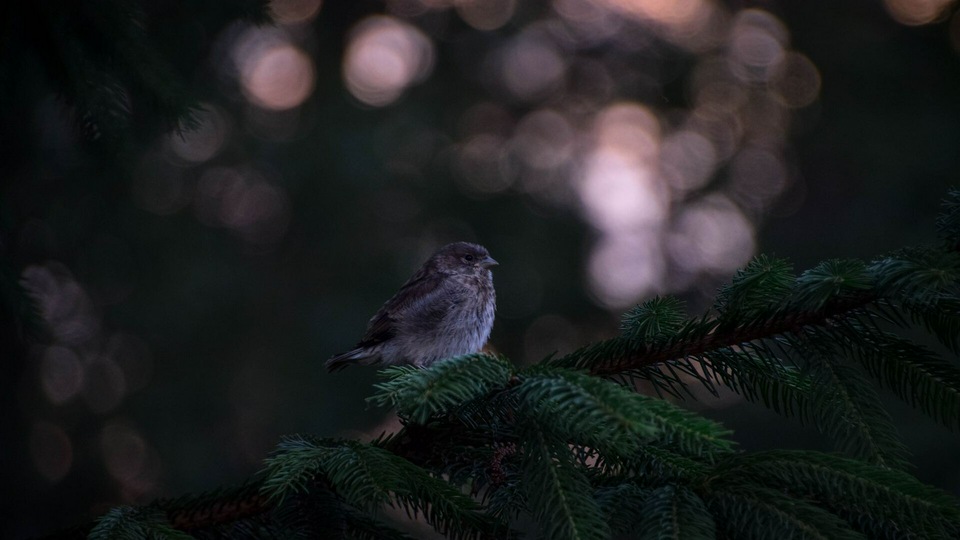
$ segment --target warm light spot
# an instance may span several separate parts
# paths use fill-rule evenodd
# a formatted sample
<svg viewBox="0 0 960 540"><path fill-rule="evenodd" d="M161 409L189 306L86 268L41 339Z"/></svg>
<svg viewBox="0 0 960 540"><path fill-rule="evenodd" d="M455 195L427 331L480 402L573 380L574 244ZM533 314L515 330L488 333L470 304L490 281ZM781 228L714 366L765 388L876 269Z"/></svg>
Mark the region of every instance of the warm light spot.
<svg viewBox="0 0 960 540"><path fill-rule="evenodd" d="M784 54L783 46L770 34L763 30L755 28L744 28L735 32L730 43L730 51L731 58L739 69L734 70L735 74L747 81L760 82L765 81L769 78L772 68L782 61Z"/></svg>
<svg viewBox="0 0 960 540"><path fill-rule="evenodd" d="M712 0L597 0L598 3L617 13L621 13L638 20L654 23L654 28L661 37L675 44L692 51L704 51L714 48L722 38L725 32L725 9Z"/></svg>
<svg viewBox="0 0 960 540"><path fill-rule="evenodd" d="M798 108L808 105L818 98L821 87L821 77L815 65L804 55L797 53L789 53L773 77L772 86L776 92L775 96L787 107Z"/></svg>
<svg viewBox="0 0 960 540"><path fill-rule="evenodd" d="M231 229L249 243L262 245L274 243L285 233L290 217L290 204L285 190L267 181L259 174L249 169L217 167L205 171L198 183L195 207L198 219L207 225L225 227Z"/></svg>
<svg viewBox="0 0 960 540"><path fill-rule="evenodd" d="M70 438L61 427L48 422L41 421L34 424L29 435L28 446L33 463L39 473L48 481L52 483L59 482L69 471L72 465L73 455L73 448Z"/></svg>
<svg viewBox="0 0 960 540"><path fill-rule="evenodd" d="M469 25L479 30L487 31L499 28L508 22L513 15L516 5L516 0L455 0L454 5L459 16Z"/></svg>
<svg viewBox="0 0 960 540"><path fill-rule="evenodd" d="M270 9L276 22L289 25L306 23L316 17L320 10L322 4L321 0L271 0Z"/></svg>
<svg viewBox="0 0 960 540"><path fill-rule="evenodd" d="M702 188L708 182L716 167L717 157L714 147L710 140L698 132L688 130L684 130L670 135L663 141L660 159L662 177L668 182L673 189L682 193Z"/></svg>
<svg viewBox="0 0 960 540"><path fill-rule="evenodd" d="M397 100L407 87L428 77L433 68L434 56L433 44L425 34L415 27L392 17L374 16L359 23L353 30L344 58L343 73L347 88L354 97L366 104L376 106L385 106Z"/></svg>
<svg viewBox="0 0 960 540"><path fill-rule="evenodd" d="M609 235L600 240L594 247L589 260L588 270L590 289L601 304L610 309L621 309L629 306L660 289L665 267L658 236L655 229L640 229L634 233Z"/></svg>
<svg viewBox="0 0 960 540"><path fill-rule="evenodd" d="M203 162L212 158L222 149L227 137L227 125L223 113L215 106L205 103L202 110L197 113L198 127L192 130L186 130L180 133L173 133L168 136L167 143L170 150L175 156L188 164L194 164Z"/></svg>
<svg viewBox="0 0 960 540"><path fill-rule="evenodd" d="M513 40L502 53L500 76L507 91L515 97L522 100L541 100L558 88L563 80L566 68L566 64L556 47L544 37L528 32Z"/></svg>
<svg viewBox="0 0 960 540"><path fill-rule="evenodd" d="M659 125L655 117L646 109L634 104L625 103L611 106L600 113L595 120L593 129L594 149L583 159L581 179L578 188L587 217L594 225L603 230L621 230L662 220L665 214L665 202L662 191L656 181L657 157L659 153Z"/></svg>
<svg viewBox="0 0 960 540"><path fill-rule="evenodd" d="M657 176L660 141L660 129L658 119L646 108L632 103L620 103L608 107L596 115L591 135L593 147L582 160L579 181L576 185L586 218L604 234L591 254L588 269L590 287L600 304L612 309L622 308L661 288L665 269L660 246L660 231L667 214L665 191Z"/></svg>
<svg viewBox="0 0 960 540"><path fill-rule="evenodd" d="M654 183L655 179L650 168L640 163L633 162L622 154L602 148L586 159L583 176L579 189L585 212L591 223L603 230L622 230L641 224L659 221L664 217L665 209L662 199Z"/></svg>
<svg viewBox="0 0 960 540"><path fill-rule="evenodd" d="M727 274L732 272L746 263L752 255L755 248L752 225L738 208L727 199L720 196L713 196L685 207L680 213L668 238L668 248L673 260L686 271L693 274L704 272Z"/></svg>
<svg viewBox="0 0 960 540"><path fill-rule="evenodd" d="M683 127L701 134L709 140L713 146L718 162L728 158L736 151L743 137L744 131L744 123L738 112L719 110L708 106L695 108Z"/></svg>
<svg viewBox="0 0 960 540"><path fill-rule="evenodd" d="M554 10L566 21L571 33L569 37L581 44L597 43L608 39L625 26L624 18L603 3L590 0L553 0L552 5Z"/></svg>
<svg viewBox="0 0 960 540"><path fill-rule="evenodd" d="M274 110L284 110L299 106L313 93L316 76L312 60L303 50L289 43L279 43L264 48L243 59L241 66L241 78L244 92L253 103L264 108Z"/></svg>
<svg viewBox="0 0 960 540"><path fill-rule="evenodd" d="M524 117L518 124L512 140L512 147L528 166L540 169L554 169L565 164L571 159L576 141L576 135L566 118L559 113L552 110L539 110L531 113Z"/></svg>
<svg viewBox="0 0 960 540"><path fill-rule="evenodd" d="M60 346L51 346L46 349L40 363L40 382L46 396L53 404L61 404L78 394L84 384L84 370L79 358L71 349Z"/></svg>
<svg viewBox="0 0 960 540"><path fill-rule="evenodd" d="M622 154L624 158L636 161L648 161L657 155L659 147L659 122L652 112L647 108L634 103L619 103L610 106L603 110L597 117L594 123L594 135L597 146Z"/></svg>
<svg viewBox="0 0 960 540"><path fill-rule="evenodd" d="M665 25L678 26L686 25L695 20L700 12L705 8L703 0L603 0L604 3L619 11Z"/></svg>
<svg viewBox="0 0 960 540"><path fill-rule="evenodd" d="M918 25L927 24L939 20L941 16L945 14L948 8L953 2L953 0L884 0L885 7L893 19L902 24L914 26Z"/></svg>
<svg viewBox="0 0 960 540"><path fill-rule="evenodd" d="M789 32L785 24L777 17L771 13L762 9L751 8L738 11L733 22L733 30L734 34L738 29L745 28L753 28L762 30L778 41L781 45L786 46L789 41Z"/></svg>

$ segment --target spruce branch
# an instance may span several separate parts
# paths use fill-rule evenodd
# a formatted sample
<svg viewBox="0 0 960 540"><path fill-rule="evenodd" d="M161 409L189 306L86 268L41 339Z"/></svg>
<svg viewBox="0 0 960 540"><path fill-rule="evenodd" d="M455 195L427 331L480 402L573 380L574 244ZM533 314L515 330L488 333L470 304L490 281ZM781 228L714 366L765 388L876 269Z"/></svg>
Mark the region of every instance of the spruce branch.
<svg viewBox="0 0 960 540"><path fill-rule="evenodd" d="M598 504L593 497L589 482L570 457L570 451L565 442L554 438L539 428L535 419L525 424L524 450L524 478L523 493L528 507L538 523L544 537L549 538L577 540L605 539L610 537L609 527Z"/></svg>
<svg viewBox="0 0 960 540"><path fill-rule="evenodd" d="M718 331L720 322L702 318L688 324L665 346L634 346L619 337L587 346L550 362L557 365L587 368L592 375L611 376L680 358L697 357L714 350L761 340L769 339L810 326L828 324L834 319L848 314L873 302L877 297L868 290L860 294L838 298L825 302L819 309L795 312L780 312L766 320L748 322L740 326L723 331Z"/></svg>
<svg viewBox="0 0 960 540"><path fill-rule="evenodd" d="M858 363L884 387L890 390L905 402L952 429L960 429L960 369L921 346L892 334L852 319L839 327L844 341L840 343L846 357Z"/></svg>
<svg viewBox="0 0 960 540"><path fill-rule="evenodd" d="M273 507L268 498L260 494L262 478L255 477L238 488L217 491L197 496L168 500L160 500L153 504L165 512L167 519L174 528L184 531L196 531L216 527L221 525L255 517L270 511Z"/></svg>
<svg viewBox="0 0 960 540"><path fill-rule="evenodd" d="M884 537L897 530L906 537L907 531L903 529L904 524L911 523L925 531L924 538L953 538L960 534L960 505L955 497L920 482L905 472L868 464L859 460L810 451L778 450L737 456L718 466L711 481L723 486L729 481L745 481L762 485L816 501L827 508L840 513L852 525L872 537Z"/></svg>
<svg viewBox="0 0 960 540"><path fill-rule="evenodd" d="M714 517L718 531L731 538L766 540L771 538L784 539L846 540L864 540L864 536L839 517L811 503L789 496L778 490L754 485L730 486L726 485L715 491L707 491L704 495L704 500Z"/></svg>
<svg viewBox="0 0 960 540"><path fill-rule="evenodd" d="M867 264L856 260L830 260L794 277L788 262L760 256L746 266L720 294L712 313L687 320L679 300L656 297L625 314L619 336L519 371L502 357L475 354L438 362L427 368L398 367L386 369L371 401L396 408L403 427L370 443L298 436L284 438L260 474L239 488L136 508L120 507L103 516L93 529L99 539L131 533L145 538L193 534L201 537L302 535L310 537L407 538L378 517L382 507L391 506L419 516L447 536L492 538L513 535L507 524L531 516L545 537L583 539L623 534L653 538L960 538L960 503L955 497L924 485L904 471L907 455L869 377L948 426L960 425L960 371L952 363L889 330L923 324L947 346L957 349L959 256L950 251L928 248L900 251ZM784 415L795 416L828 434L849 457L816 452L780 451L750 454L737 451L723 426L609 379L647 378L659 390L680 394L698 382L714 393L723 385ZM943 229L949 237L955 223L949 219Z"/></svg>
<svg viewBox="0 0 960 540"><path fill-rule="evenodd" d="M192 536L174 527L160 509L148 507L139 508L128 506L118 506L110 510L98 519L88 536L89 540L120 540L130 538L140 538L150 540L190 540Z"/></svg>
<svg viewBox="0 0 960 540"><path fill-rule="evenodd" d="M445 481L430 475L427 471L379 446L350 441L340 441L299 437L291 437L284 440L275 455L268 459L261 493L280 505L288 497L309 492L312 484L318 481L329 484L330 488L350 506L367 513L375 512L384 505L399 507L414 516L422 514L428 523L441 533L452 538L494 537L508 532L497 521L481 512L476 502Z"/></svg>
<svg viewBox="0 0 960 540"><path fill-rule="evenodd" d="M382 406L391 405L396 407L401 415L418 423L424 423L430 416L450 409L487 394L490 390L506 386L513 372L512 366L502 357L483 354L474 354L453 358L438 362L426 369L409 366L388 367L380 372L380 376L388 380L373 386L378 391L368 400Z"/></svg>
<svg viewBox="0 0 960 540"><path fill-rule="evenodd" d="M693 491L683 486L667 485L651 491L639 512L642 517L636 529L639 534L637 538L641 540L702 540L716 537L716 526L713 518L702 499Z"/></svg>

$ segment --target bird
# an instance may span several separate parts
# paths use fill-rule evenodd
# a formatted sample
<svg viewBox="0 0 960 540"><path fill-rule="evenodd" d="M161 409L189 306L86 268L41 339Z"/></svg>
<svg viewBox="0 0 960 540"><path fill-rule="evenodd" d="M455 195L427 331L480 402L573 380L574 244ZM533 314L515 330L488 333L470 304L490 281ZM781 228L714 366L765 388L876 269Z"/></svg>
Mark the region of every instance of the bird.
<svg viewBox="0 0 960 540"><path fill-rule="evenodd" d="M443 359L480 351L489 337L494 321L496 299L491 268L499 264L482 245L465 242L455 242L443 246L432 255L371 318L363 338L349 351L332 356L325 363L327 370L333 372L351 365L410 365L425 367Z"/></svg>

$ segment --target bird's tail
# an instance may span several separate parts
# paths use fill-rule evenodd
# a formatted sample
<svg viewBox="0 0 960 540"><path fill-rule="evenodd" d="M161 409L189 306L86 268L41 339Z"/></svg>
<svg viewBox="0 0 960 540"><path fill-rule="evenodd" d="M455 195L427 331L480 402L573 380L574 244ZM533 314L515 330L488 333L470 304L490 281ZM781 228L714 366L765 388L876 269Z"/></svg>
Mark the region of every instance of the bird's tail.
<svg viewBox="0 0 960 540"><path fill-rule="evenodd" d="M349 351L335 355L325 362L326 369L330 372L335 372L343 369L350 365L369 365L375 363L378 358L379 354L371 354L369 348L359 347Z"/></svg>

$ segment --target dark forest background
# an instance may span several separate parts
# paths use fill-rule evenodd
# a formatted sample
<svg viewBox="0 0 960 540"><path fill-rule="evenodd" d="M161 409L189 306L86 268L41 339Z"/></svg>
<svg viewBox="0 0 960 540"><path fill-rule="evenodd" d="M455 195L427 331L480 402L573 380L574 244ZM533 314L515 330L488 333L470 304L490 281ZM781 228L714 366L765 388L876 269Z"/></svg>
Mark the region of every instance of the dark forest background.
<svg viewBox="0 0 960 540"><path fill-rule="evenodd" d="M715 290L756 252L776 253L804 269L827 257L867 257L933 239L936 208L960 169L960 21L950 0L751 2L624 0L393 0L386 3L278 0L267 6L275 22L265 23L257 2L221 7L199 2L39 2L1 7L0 76L0 277L6 303L1 338L3 424L1 464L5 487L0 537L25 537L81 521L110 507L237 483L257 470L282 434L297 432L368 439L394 427L388 414L365 404L376 374L368 368L327 375L321 361L355 343L371 315L437 246L458 239L482 242L502 264L494 273L500 307L490 347L522 363L614 334L622 311L656 294L679 294L695 312L710 306ZM688 405L727 424L743 448L824 448L816 432L738 399L705 395ZM960 440L911 410L890 402L922 480L960 495ZM35 297L47 332L37 332L9 307L19 283Z"/></svg>

